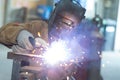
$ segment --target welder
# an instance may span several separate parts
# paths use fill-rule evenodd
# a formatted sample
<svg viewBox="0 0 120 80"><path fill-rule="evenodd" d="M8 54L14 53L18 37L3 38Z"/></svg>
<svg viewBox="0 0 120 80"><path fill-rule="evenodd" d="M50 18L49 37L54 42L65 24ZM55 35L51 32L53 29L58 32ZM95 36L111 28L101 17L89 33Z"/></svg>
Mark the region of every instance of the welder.
<svg viewBox="0 0 120 80"><path fill-rule="evenodd" d="M55 8L47 24L44 20L35 20L31 22L21 24L15 23L10 23L6 25L2 26L2 28L0 30L0 43L1 43L10 48L16 53L31 53L32 50L37 46L37 47L40 46L45 47L49 44L56 40L61 39L65 39L69 37L68 41L69 40L72 40L74 37L75 36L71 34L73 33L75 28L78 27L82 20L83 19L85 18L85 8L84 8L75 0L60 0L57 4L56 2ZM65 75L64 72L65 74L64 70L59 70L57 67L57 70L52 69L49 71L48 72L49 80L62 80L64 75ZM79 74L77 75L82 75L81 77L75 78L75 76L72 77L77 80L87 80L87 72L88 71L84 70L79 71L83 74ZM38 32L40 32L40 36L38 36ZM54 74L50 76L49 76L50 74ZM84 67L86 67L85 64ZM98 80L100 79L95 79Z"/></svg>

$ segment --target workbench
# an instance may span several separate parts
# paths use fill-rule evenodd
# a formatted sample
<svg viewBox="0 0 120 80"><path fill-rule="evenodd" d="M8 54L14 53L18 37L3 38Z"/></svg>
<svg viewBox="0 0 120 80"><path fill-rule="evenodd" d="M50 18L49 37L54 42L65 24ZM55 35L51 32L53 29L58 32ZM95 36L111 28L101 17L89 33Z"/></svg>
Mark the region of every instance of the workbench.
<svg viewBox="0 0 120 80"><path fill-rule="evenodd" d="M31 59L40 59L40 56L34 54L30 54L18 53L8 52L7 57L9 59L13 59L13 63L12 70L11 80L20 80L20 71L27 71L25 72L29 71L35 73L36 72L37 73L42 71L41 67L35 66L27 66L21 67L21 61L29 61Z"/></svg>

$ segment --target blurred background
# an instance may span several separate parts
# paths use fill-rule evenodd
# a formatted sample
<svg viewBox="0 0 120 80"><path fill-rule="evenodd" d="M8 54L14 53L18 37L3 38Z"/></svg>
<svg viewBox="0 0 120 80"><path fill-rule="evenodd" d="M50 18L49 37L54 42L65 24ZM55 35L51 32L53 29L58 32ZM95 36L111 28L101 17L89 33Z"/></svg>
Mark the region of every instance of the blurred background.
<svg viewBox="0 0 120 80"><path fill-rule="evenodd" d="M120 75L119 77L120 69L120 62L119 64L120 58L120 35L119 37L120 31L120 4L119 0L78 0L81 4L82 6L86 8L86 14L85 14L87 19L92 19L96 18L96 19L101 21L100 26L100 31L103 35L105 39L105 43L103 47L102 54L101 72L103 79L104 80L120 80ZM17 22L21 23L33 20L37 20L42 19L46 21L49 19L51 13L54 8L54 4L60 0L0 0L0 27L2 27L2 25L12 22ZM10 80L11 78L12 64L12 60L7 59L7 52L11 50L9 49L4 46L0 44L0 65L0 80Z"/></svg>

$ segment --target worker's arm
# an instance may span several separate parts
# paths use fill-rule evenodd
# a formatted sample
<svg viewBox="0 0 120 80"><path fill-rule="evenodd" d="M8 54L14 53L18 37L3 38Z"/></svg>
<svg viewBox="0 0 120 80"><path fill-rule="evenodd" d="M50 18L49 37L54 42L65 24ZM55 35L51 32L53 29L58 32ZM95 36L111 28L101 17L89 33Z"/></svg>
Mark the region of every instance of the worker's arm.
<svg viewBox="0 0 120 80"><path fill-rule="evenodd" d="M17 44L16 38L17 38L19 32L25 28L15 23L9 23L9 24L2 26L0 30L0 43L2 43L6 45L6 46L10 46L16 44Z"/></svg>
<svg viewBox="0 0 120 80"><path fill-rule="evenodd" d="M25 30L32 34L34 37L37 37L37 33L40 32L41 34L41 38L42 38L47 41L48 35L47 34L48 28L47 27L47 23L44 23L46 22L39 20L41 21L33 21L28 23L22 24L10 23L1 27L0 32L0 43L2 43L7 46L10 47L13 45L18 44L17 41L18 36L21 31Z"/></svg>

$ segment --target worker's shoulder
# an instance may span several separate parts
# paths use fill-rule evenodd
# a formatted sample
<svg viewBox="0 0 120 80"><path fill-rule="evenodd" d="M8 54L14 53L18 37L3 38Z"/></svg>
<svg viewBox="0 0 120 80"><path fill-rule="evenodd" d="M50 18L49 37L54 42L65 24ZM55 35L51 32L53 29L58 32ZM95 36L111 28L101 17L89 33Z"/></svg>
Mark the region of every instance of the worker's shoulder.
<svg viewBox="0 0 120 80"><path fill-rule="evenodd" d="M36 25L40 26L41 25L43 27L48 27L48 23L46 21L42 20L34 20L30 22L32 25Z"/></svg>

